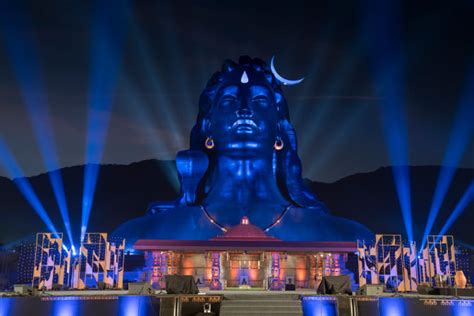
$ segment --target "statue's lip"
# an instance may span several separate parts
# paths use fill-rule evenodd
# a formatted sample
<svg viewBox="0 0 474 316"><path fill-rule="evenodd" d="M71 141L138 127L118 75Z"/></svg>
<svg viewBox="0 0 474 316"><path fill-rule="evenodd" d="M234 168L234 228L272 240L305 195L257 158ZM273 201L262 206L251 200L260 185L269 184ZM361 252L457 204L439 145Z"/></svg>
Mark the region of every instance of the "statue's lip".
<svg viewBox="0 0 474 316"><path fill-rule="evenodd" d="M235 128L244 127L250 127L256 129L258 129L258 127L256 123L253 120L249 119L237 119L233 124L231 128L233 129Z"/></svg>

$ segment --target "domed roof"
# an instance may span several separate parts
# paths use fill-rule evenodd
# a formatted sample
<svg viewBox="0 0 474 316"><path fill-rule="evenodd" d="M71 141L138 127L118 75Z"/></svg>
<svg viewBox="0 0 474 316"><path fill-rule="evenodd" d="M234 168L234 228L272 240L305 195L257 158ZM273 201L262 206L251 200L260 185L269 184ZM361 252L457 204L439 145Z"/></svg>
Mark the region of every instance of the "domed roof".
<svg viewBox="0 0 474 316"><path fill-rule="evenodd" d="M278 239L274 237L268 235L260 228L250 223L248 218L245 216L241 219L241 223L228 229L222 236L217 236L211 240L254 240L258 241L265 240L269 241L273 240L277 241Z"/></svg>

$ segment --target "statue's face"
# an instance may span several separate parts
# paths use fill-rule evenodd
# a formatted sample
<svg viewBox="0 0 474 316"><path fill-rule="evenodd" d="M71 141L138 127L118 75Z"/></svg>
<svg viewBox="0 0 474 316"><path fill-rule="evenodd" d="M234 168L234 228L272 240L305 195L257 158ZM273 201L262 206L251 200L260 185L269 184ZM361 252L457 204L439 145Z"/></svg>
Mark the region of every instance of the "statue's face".
<svg viewBox="0 0 474 316"><path fill-rule="evenodd" d="M210 121L211 125L210 127L211 133L216 145L216 150L231 153L237 153L241 154L243 151L250 153L260 150L268 150L271 152L277 133L278 114L273 95L269 89L263 86L257 85L230 85L222 88L218 91L213 106Z"/></svg>

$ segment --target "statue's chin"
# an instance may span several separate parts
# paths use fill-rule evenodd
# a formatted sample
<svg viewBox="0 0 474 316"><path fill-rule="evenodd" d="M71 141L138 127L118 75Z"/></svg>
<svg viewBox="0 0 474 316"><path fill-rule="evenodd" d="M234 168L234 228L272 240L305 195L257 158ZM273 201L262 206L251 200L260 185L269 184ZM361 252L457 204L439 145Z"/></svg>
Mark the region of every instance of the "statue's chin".
<svg viewBox="0 0 474 316"><path fill-rule="evenodd" d="M243 156L241 155L250 156L262 156L262 152L268 152L268 148L261 143L249 140L241 141L230 142L223 148L221 147L219 151L222 154L229 156Z"/></svg>
<svg viewBox="0 0 474 316"><path fill-rule="evenodd" d="M261 144L254 141L248 140L249 141L243 140L242 141L232 142L228 144L227 143L226 149L236 149L234 150L243 149L259 149L263 146Z"/></svg>

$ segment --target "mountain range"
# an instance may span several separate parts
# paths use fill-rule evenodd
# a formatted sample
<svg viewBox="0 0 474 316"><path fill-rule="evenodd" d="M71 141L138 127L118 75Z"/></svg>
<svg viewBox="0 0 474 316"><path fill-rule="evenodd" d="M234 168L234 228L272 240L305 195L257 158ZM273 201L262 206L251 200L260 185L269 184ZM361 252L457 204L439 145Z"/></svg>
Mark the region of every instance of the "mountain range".
<svg viewBox="0 0 474 316"><path fill-rule="evenodd" d="M174 161L146 160L126 165L101 165L88 231L101 232L111 232L122 223L130 219L143 215L152 201L176 199L178 182ZM400 233L406 236L403 221L390 167L382 167L374 171L350 175L332 183L324 183L305 179L306 183L328 207L332 214L355 220L365 225L376 233ZM6 244L25 238L31 238L37 232L48 230L11 179L0 177L0 243ZM410 171L413 226L416 240L420 241L427 219L440 168L439 166L411 166ZM81 218L84 166L75 166L61 169L74 236L79 236ZM474 169L457 169L438 216L432 233L438 233L471 181L474 179ZM58 229L64 230L61 218L49 180L48 173L28 178L40 200ZM471 230L474 222L474 203L471 203L448 232L458 240L468 244L474 244L474 235Z"/></svg>

